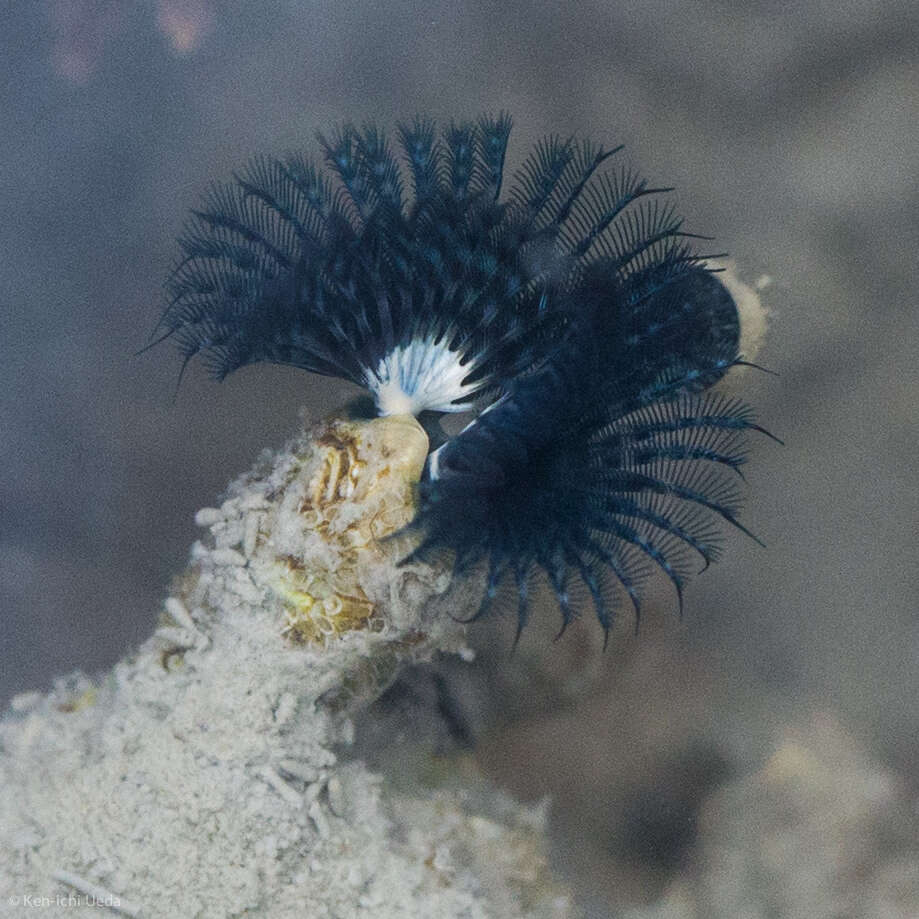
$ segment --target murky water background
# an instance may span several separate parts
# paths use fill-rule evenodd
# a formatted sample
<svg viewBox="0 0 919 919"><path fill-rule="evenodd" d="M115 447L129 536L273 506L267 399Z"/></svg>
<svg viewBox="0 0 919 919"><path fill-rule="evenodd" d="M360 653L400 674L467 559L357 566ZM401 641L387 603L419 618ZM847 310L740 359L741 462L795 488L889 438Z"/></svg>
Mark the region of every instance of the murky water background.
<svg viewBox="0 0 919 919"><path fill-rule="evenodd" d="M650 875L609 872L635 844L616 836L644 792L659 802L659 788L690 789L672 806L692 823L712 785L770 755L783 725L819 712L913 789L919 732L919 618L917 614L917 269L919 182L918 10L913 2L673 3L212 3L207 0L58 0L7 7L0 32L0 562L1 696L46 684L55 672L106 667L149 632L167 581L184 566L197 507L213 503L227 481L296 428L299 408L318 418L352 394L345 385L280 368L250 367L218 386L192 368L173 402L179 360L168 344L136 358L161 310L160 293L184 214L211 179L226 178L252 154L313 147L313 133L343 120L393 122L424 111L442 120L507 108L514 116L510 168L542 134L578 132L608 144L624 142L631 160L652 180L675 185L690 230L716 235L748 282L767 274L772 327L761 361L780 376L750 375L743 392L787 447L754 444L746 520L769 548L731 534L724 560L689 587L685 623L672 618L665 593L637 640L625 623L603 657L589 616L555 646L552 606L509 661L510 623L485 624L477 634L490 680L516 724L482 746L484 759L522 793L553 792L584 842L578 862L627 903L670 882L673 864L651 864Z"/></svg>

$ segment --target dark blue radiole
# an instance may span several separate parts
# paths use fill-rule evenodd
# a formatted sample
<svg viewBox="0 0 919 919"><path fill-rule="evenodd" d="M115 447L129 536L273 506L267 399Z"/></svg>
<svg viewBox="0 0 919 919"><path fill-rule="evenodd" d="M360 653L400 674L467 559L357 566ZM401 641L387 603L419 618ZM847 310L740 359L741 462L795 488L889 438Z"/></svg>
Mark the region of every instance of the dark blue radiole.
<svg viewBox="0 0 919 919"><path fill-rule="evenodd" d="M740 360L737 305L686 232L664 194L615 160L620 148L607 150L582 140L551 137L539 143L501 196L510 119L504 115L438 129L424 118L398 128L395 148L378 128L349 126L320 139L323 163L301 156L255 159L227 185L214 186L183 232L159 332L177 340L186 362L198 354L218 379L246 364L268 361L347 379L370 390L377 414L472 412L475 420L430 453L420 488L419 512L409 527L417 542L406 562L450 551L456 573L486 569L481 616L507 577L517 586L518 635L528 620L530 574L542 569L558 598L564 629L577 612L569 595L573 580L583 583L607 635L619 605L631 605L639 617L642 585L656 567L672 581L682 609L683 587L691 571L718 558L722 521L739 528L740 474L748 431L762 432L746 404L710 389Z"/></svg>

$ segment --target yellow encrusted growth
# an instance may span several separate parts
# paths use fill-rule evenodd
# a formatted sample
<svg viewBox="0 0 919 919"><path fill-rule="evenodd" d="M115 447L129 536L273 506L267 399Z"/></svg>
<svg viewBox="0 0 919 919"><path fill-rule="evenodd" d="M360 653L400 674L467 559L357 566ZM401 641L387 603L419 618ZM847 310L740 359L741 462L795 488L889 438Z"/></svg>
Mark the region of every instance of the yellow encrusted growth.
<svg viewBox="0 0 919 919"><path fill-rule="evenodd" d="M293 640L300 641L317 642L371 625L374 617L374 607L360 587L349 583L349 578L338 573L332 577L306 573L291 560L286 567L280 567L276 590L284 602L286 622L282 631Z"/></svg>
<svg viewBox="0 0 919 919"><path fill-rule="evenodd" d="M75 713L91 707L95 705L97 700L98 692L96 686L90 686L67 701L58 705L58 710L67 713Z"/></svg>
<svg viewBox="0 0 919 919"><path fill-rule="evenodd" d="M415 513L415 488L420 478L428 450L428 439L421 425L411 416L387 416L368 421L332 420L315 434L313 458L303 466L309 477L296 510L303 525L328 545L334 564L327 566L301 560L294 554L277 558L274 590L283 601L286 621L282 631L296 642L322 642L355 630L383 626L358 579L361 554L382 552L378 541L404 527Z"/></svg>

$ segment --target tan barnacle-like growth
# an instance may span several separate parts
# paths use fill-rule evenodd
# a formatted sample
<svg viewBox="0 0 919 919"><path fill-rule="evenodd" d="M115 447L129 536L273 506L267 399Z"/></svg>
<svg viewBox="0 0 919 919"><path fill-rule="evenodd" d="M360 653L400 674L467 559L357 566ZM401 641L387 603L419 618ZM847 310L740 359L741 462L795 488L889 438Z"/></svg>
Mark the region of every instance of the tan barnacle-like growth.
<svg viewBox="0 0 919 919"><path fill-rule="evenodd" d="M309 451L281 497L273 538L276 551L270 585L282 602L285 615L284 633L294 642L325 642L357 629L382 629L383 621L362 580L361 570L394 550L380 542L409 523L415 511L416 489L428 451L428 439L421 425L410 415L395 415L364 421L333 419L323 423L313 434Z"/></svg>

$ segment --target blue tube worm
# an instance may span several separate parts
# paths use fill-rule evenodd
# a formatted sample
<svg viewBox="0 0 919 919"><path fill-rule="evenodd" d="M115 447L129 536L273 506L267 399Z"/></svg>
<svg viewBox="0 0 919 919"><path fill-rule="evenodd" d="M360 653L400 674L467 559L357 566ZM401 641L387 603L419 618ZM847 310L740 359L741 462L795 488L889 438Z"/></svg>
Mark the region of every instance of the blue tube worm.
<svg viewBox="0 0 919 919"><path fill-rule="evenodd" d="M615 163L615 153L584 141L549 138L539 144L516 175L508 195L501 194L510 119L504 115L438 130L421 118L398 129L399 159L379 129L346 126L329 139L320 136L325 168L302 156L255 160L228 185L214 187L179 239L182 255L167 285L168 303L160 325L163 337L175 336L186 362L198 354L218 379L247 364L266 360L347 379L368 389L378 415L473 411L474 421L430 454L420 488L413 559L450 551L457 575L478 566L487 569L481 616L507 577L516 584L518 635L528 620L531 573L542 569L558 598L564 629L574 616L571 582L582 581L607 635L618 607L628 603L639 616L642 584L655 567L667 574L680 600L695 559L705 567L719 556L719 523L740 527L738 482L747 431L761 431L747 405L709 389L740 360L738 308L688 234L659 189Z"/></svg>

